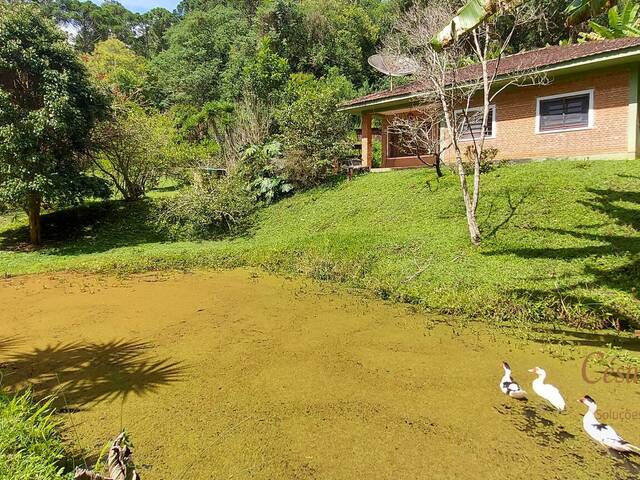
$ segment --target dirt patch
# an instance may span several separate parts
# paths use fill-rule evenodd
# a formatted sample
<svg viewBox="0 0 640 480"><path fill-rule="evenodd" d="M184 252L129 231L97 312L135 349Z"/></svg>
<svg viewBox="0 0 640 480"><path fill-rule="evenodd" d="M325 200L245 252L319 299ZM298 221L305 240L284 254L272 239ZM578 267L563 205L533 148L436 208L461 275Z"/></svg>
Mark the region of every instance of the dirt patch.
<svg viewBox="0 0 640 480"><path fill-rule="evenodd" d="M283 279L247 271L210 273L149 275L126 278L67 275L19 277L0 281L0 362L4 385L15 390L30 383L40 395L56 392L67 425L66 436L90 457L124 425L135 440L137 460L145 479L278 478L483 478L637 478L639 465L601 452L581 432L582 406L573 401L588 392L606 409L640 409L639 384L585 384L580 373L582 356L600 347L597 342L576 344L559 355L543 344L510 336L508 330L409 313L406 309L306 281ZM502 359L509 360L519 381L529 388L528 367L543 366L549 373L549 380L561 388L570 406L564 415L549 411L534 397L527 403L509 401L498 390ZM640 442L638 420L617 422L614 427L631 441Z"/></svg>

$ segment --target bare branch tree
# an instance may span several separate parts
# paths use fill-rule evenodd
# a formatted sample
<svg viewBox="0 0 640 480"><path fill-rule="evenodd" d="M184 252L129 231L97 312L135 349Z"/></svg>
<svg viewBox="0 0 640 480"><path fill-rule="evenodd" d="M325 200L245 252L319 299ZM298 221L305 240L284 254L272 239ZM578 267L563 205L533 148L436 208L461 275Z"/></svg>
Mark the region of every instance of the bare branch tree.
<svg viewBox="0 0 640 480"><path fill-rule="evenodd" d="M416 157L422 164L435 167L438 178L442 177L441 162L443 152L449 148L450 142L441 140L440 133L441 111L432 104L422 106L410 114L394 116L387 127L388 133L393 135L399 147L404 151ZM433 157L433 165L428 161Z"/></svg>
<svg viewBox="0 0 640 480"><path fill-rule="evenodd" d="M516 6L498 13L516 17L509 31L500 35L496 25L496 16L487 18L463 38L455 38L443 49L434 47L432 40L454 16L454 6L443 0L435 0L423 6L413 6L395 24L395 35L387 42L386 49L392 54L411 57L418 66L415 76L421 95L419 103L423 105L438 105L447 133L446 148L452 148L464 203L471 242L478 245L481 237L476 217L476 213L480 197L480 166L489 127L490 106L496 95L509 86L541 83L541 78L531 71L520 71L505 78L499 75L501 60L509 45L514 29L532 16L530 9ZM473 142L473 182L470 188L463 162L462 149L460 143L463 138Z"/></svg>

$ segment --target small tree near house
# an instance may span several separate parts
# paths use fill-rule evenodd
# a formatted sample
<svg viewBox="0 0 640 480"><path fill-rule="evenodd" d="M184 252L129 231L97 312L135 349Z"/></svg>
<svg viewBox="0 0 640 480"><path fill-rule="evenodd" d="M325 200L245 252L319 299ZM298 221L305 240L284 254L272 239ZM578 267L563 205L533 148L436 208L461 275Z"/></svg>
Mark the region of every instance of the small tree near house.
<svg viewBox="0 0 640 480"><path fill-rule="evenodd" d="M36 7L25 5L0 3L0 202L24 209L29 218L30 240L33 245L41 244L40 213L43 205L69 204L77 202L87 196L108 196L109 191L105 182L98 178L85 175L87 165L77 154L87 149L89 133L106 108L104 99L90 84L86 70L66 41L64 34L38 12Z"/></svg>
<svg viewBox="0 0 640 480"><path fill-rule="evenodd" d="M450 141L441 139L440 131L441 111L435 104L426 104L411 114L394 116L387 127L388 133L394 136L395 140L404 151L415 157L424 164L435 168L438 178L443 176L441 168L443 154L450 146ZM429 161L433 158L433 164Z"/></svg>
<svg viewBox="0 0 640 480"><path fill-rule="evenodd" d="M438 107L446 130L448 147L452 149L461 188L470 238L473 244L479 244L481 236L476 217L480 194L481 161L484 157L491 103L499 93L509 86L542 83L546 80L531 70L518 72L507 79L499 78L500 62L509 45L514 29L533 16L529 5L515 6L501 11L498 3L492 2L483 9L469 9L467 5L454 12L450 3L442 0L436 0L427 4L411 7L395 24L395 33L387 43L387 49L390 53L411 58L417 66L415 76L422 92L421 103L431 108ZM461 139L472 141L473 178L470 186L465 170ZM514 17L510 31L505 32L495 27L498 15L510 15ZM470 0L476 3L480 0Z"/></svg>

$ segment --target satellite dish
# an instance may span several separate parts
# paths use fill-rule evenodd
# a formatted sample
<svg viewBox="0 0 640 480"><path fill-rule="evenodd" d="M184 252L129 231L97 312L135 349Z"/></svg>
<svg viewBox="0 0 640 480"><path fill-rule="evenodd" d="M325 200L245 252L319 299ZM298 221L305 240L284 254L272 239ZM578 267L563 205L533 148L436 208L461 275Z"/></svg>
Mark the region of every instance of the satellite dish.
<svg viewBox="0 0 640 480"><path fill-rule="evenodd" d="M368 58L368 62L372 67L386 75L397 77L405 76L413 74L419 69L416 61L408 57L381 54L377 54Z"/></svg>
<svg viewBox="0 0 640 480"><path fill-rule="evenodd" d="M419 69L416 61L408 57L382 54L376 54L368 58L368 63L374 68L384 74L393 77L400 77L414 74ZM391 89L393 89L393 79L391 82Z"/></svg>

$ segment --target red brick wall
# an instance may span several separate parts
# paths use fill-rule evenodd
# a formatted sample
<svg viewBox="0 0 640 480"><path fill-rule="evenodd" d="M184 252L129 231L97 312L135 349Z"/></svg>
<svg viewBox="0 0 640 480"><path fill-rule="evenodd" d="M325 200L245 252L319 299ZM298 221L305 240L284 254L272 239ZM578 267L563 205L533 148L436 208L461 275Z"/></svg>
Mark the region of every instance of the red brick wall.
<svg viewBox="0 0 640 480"><path fill-rule="evenodd" d="M498 148L498 160L504 160L532 158L622 156L627 155L627 134L629 87L629 69L615 69L615 70L592 72L569 78L557 78L547 85L520 87L512 87L498 94L492 103L496 106L496 139L486 139L486 146ZM594 121L593 128L573 131L546 133L535 133L536 123L536 98L571 92L594 89ZM453 152L450 148L444 156L446 161L453 161ZM461 142L463 149L472 142Z"/></svg>
<svg viewBox="0 0 640 480"><path fill-rule="evenodd" d="M617 70L609 72L587 73L577 78L553 80L549 85L521 87L513 87L498 94L493 103L496 107L496 139L486 139L486 146L498 148L498 159L509 159L598 156L627 155L627 137L629 82L629 70ZM580 91L594 89L594 123L591 129L561 132L535 133L536 123L536 98L553 95ZM454 158L450 149L447 153L447 160ZM471 142L462 142L463 148Z"/></svg>

